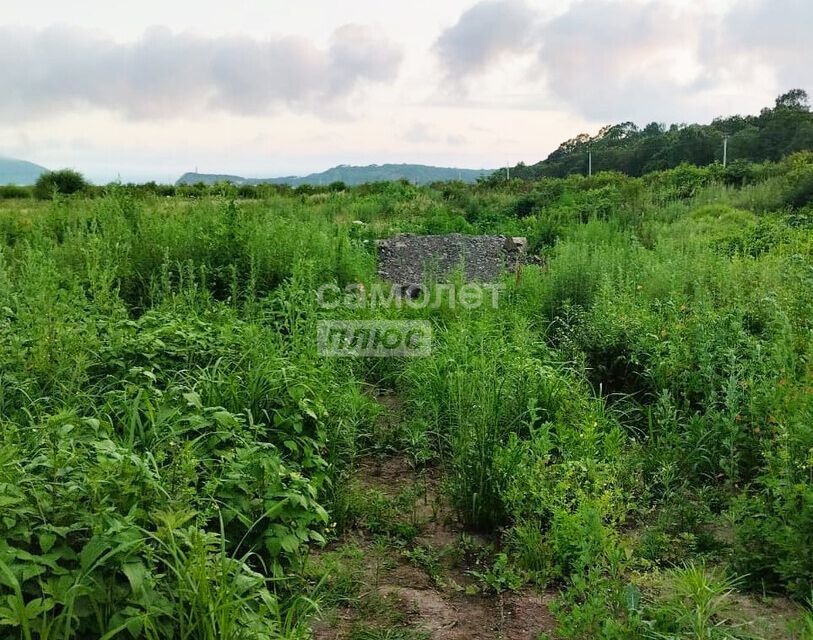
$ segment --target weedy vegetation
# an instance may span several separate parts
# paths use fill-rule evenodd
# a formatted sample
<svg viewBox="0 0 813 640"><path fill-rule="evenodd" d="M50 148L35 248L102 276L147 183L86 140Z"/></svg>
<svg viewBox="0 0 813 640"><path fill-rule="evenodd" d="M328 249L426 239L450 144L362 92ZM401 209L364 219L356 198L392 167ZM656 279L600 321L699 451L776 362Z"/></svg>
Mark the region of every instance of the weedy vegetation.
<svg viewBox="0 0 813 640"><path fill-rule="evenodd" d="M62 189L55 181L36 192L6 189L0 204L0 638L238 639L310 637L313 620L335 607L364 607L391 562L404 561L435 584L456 588L444 573L449 556L420 538L422 522L440 509L489 550L465 571L473 599L540 591L553 594L551 638L811 638L810 596L813 589L813 230L813 154L803 151L778 162L748 166L748 181L726 173L744 168L683 166L634 178L617 173L420 187L398 182L339 188L119 185ZM375 240L401 232L525 235L541 263L507 276L498 307L320 309L315 293L322 284L376 283ZM315 344L319 319L427 319L435 332L430 358L320 358ZM359 485L361 464L397 457L422 481L414 488ZM347 627L345 638L428 638L393 611L384 623ZM765 631L743 600L764 604L781 600L792 613L778 632ZM402 403L400 422L382 428L375 390L385 389Z"/></svg>

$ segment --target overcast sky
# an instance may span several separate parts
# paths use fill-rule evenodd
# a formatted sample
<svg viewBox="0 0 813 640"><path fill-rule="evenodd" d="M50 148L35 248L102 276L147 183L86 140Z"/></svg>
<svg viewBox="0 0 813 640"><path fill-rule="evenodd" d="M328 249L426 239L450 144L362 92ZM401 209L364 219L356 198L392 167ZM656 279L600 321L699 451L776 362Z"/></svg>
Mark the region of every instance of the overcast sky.
<svg viewBox="0 0 813 640"><path fill-rule="evenodd" d="M705 122L720 114L754 113L790 87L813 89L813 3L808 0L585 0L575 2L531 0L412 0L402 3L373 0L195 0L71 0L4 1L0 14L0 154L31 160L52 168L74 166L95 181L155 179L169 181L189 170L255 176L302 174L340 164L407 162L478 168L541 160L563 140L618 121Z"/></svg>

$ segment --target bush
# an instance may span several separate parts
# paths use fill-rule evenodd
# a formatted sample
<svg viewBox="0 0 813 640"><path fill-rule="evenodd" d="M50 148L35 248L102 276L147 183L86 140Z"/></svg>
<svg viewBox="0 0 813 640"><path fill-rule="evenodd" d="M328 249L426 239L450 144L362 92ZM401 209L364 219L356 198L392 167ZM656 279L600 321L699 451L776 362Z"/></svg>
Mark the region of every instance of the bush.
<svg viewBox="0 0 813 640"><path fill-rule="evenodd" d="M793 172L789 175L791 185L788 193L786 197L786 204L795 209L800 209L813 201L813 167L805 167L804 169L800 169Z"/></svg>
<svg viewBox="0 0 813 640"><path fill-rule="evenodd" d="M31 190L27 187L12 185L2 185L0 188L0 199L29 198L31 195Z"/></svg>
<svg viewBox="0 0 813 640"><path fill-rule="evenodd" d="M813 435L808 425L800 424L793 429L785 431L766 471L758 479L753 488L757 490L741 496L738 500L738 521L735 559L737 567L746 574L749 586L758 591L780 592L785 591L801 601L813 593L813 489L805 463L793 463L805 454L811 456Z"/></svg>
<svg viewBox="0 0 813 640"><path fill-rule="evenodd" d="M748 161L744 160L735 160L724 169L722 176L724 183L735 186L741 186L753 182L755 171L755 165Z"/></svg>
<svg viewBox="0 0 813 640"><path fill-rule="evenodd" d="M87 187L88 183L80 173L70 169L64 169L57 171L49 172L42 174L35 184L33 189L33 193L36 198L44 200L52 197L57 194L62 195L70 195L81 191Z"/></svg>

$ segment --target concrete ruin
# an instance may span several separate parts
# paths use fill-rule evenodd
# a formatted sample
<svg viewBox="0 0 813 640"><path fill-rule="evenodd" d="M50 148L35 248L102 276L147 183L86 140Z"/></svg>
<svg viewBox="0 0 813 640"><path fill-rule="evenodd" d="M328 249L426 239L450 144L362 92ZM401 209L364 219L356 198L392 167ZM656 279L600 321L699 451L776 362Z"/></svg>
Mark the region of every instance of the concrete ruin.
<svg viewBox="0 0 813 640"><path fill-rule="evenodd" d="M400 286L406 290L430 281L439 282L449 282L456 272L461 270L465 281L492 282L498 280L503 273L515 270L527 260L527 239L523 237L491 236L473 236L457 234L423 236L408 234L401 234L388 239L378 241L378 275L384 279Z"/></svg>

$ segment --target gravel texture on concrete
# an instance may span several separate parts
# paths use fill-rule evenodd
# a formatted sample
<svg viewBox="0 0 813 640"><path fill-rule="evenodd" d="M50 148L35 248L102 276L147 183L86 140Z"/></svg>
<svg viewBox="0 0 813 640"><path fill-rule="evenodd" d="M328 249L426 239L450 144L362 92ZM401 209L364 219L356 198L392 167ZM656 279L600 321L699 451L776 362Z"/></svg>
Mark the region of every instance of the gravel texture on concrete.
<svg viewBox="0 0 813 640"><path fill-rule="evenodd" d="M504 236L473 236L457 234L423 236L403 234L378 242L378 273L384 279L403 286L419 285L429 281L446 282L461 268L466 281L492 282L498 279L502 273L516 268L518 264L525 261L525 248L527 244L524 238L512 238Z"/></svg>

